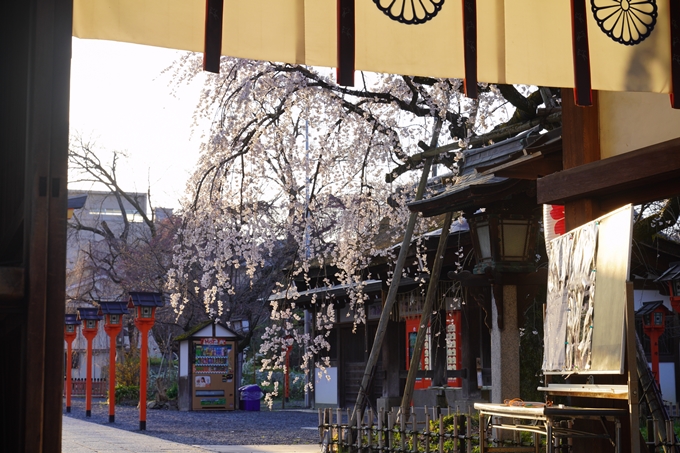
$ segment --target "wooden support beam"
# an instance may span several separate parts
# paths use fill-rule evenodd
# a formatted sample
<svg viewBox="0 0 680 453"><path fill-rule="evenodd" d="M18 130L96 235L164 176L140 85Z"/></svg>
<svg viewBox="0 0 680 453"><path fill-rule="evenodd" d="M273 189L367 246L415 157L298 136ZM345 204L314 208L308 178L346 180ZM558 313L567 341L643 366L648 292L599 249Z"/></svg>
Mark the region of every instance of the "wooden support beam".
<svg viewBox="0 0 680 453"><path fill-rule="evenodd" d="M639 392L638 394L639 382L637 368L637 345L635 323L634 294L633 282L627 282L626 287L626 335L625 339L626 351L626 370L628 381L628 391L629 417L630 429L633 434L631 437L631 451L635 452L640 451L640 444L639 425Z"/></svg>
<svg viewBox="0 0 680 453"><path fill-rule="evenodd" d="M583 108L576 105L572 89L562 89L562 104L563 132L562 136L563 148L563 166L564 170L580 167L600 160L599 119L599 112L597 91L592 93L592 106L588 108ZM596 218L600 215L599 207L595 201L582 197L582 199L548 204L565 204L565 221L567 230L574 228ZM541 182L553 175L537 180L537 198L539 203L547 203L540 198L554 186L545 184L541 185ZM574 185L573 181L569 181L569 185Z"/></svg>
<svg viewBox="0 0 680 453"><path fill-rule="evenodd" d="M409 370L405 386L401 404L401 420L408 420L416 377L429 323L433 309L434 300L438 291L439 281L448 235L452 222L453 212L446 213L438 246L426 295L421 314L421 317L415 343L413 347Z"/></svg>
<svg viewBox="0 0 680 453"><path fill-rule="evenodd" d="M409 217L399 254L396 261L392 280L376 331L375 337L367 363L349 425L355 424L358 418L363 415L366 402L366 394L373 376L387 328L389 317L395 302L402 272L409 249L418 214L413 211ZM422 199L424 194L432 162L432 157L425 161L415 199ZM443 121L439 118L434 125L431 140L432 147L437 145Z"/></svg>
<svg viewBox="0 0 680 453"><path fill-rule="evenodd" d="M537 184L537 198L539 203L562 204L585 198L596 199L610 210L616 204L638 203L667 197L680 193L680 180L677 176L680 169L680 137L613 157L567 168L563 171L538 179Z"/></svg>
<svg viewBox="0 0 680 453"><path fill-rule="evenodd" d="M597 92L593 92L593 106L589 108L578 107L574 102L573 89L562 88L562 120L563 166L564 170L600 160L599 119L599 109Z"/></svg>

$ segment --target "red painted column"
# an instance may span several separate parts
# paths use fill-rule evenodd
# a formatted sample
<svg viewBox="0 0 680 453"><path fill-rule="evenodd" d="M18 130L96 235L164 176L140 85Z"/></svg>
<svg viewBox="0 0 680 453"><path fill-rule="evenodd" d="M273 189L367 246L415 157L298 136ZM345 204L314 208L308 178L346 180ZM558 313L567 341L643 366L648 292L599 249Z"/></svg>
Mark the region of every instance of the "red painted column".
<svg viewBox="0 0 680 453"><path fill-rule="evenodd" d="M93 350L92 343L97 334L96 328L92 330L88 329L83 329L83 334L87 341L87 362L86 385L86 417L91 417L92 393L92 374L93 354Z"/></svg>
<svg viewBox="0 0 680 453"><path fill-rule="evenodd" d="M135 319L135 325L139 331L141 336L140 355L140 403L139 422L140 430L146 430L146 407L147 385L148 365L147 361L148 351L148 334L155 321L152 319L139 317Z"/></svg>
<svg viewBox="0 0 680 453"><path fill-rule="evenodd" d="M66 373L66 412L69 413L71 412L72 381L72 344L75 337L75 332L71 334L65 333L65 339L67 343Z"/></svg>
<svg viewBox="0 0 680 453"><path fill-rule="evenodd" d="M109 364L109 419L109 423L115 423L115 382L116 360L116 338L121 330L123 325L105 325L105 330L110 339Z"/></svg>
<svg viewBox="0 0 680 453"><path fill-rule="evenodd" d="M650 339L650 348L652 367L652 371L656 382L658 387L660 388L659 373L659 343L658 341L660 336L663 332L655 330L647 333Z"/></svg>

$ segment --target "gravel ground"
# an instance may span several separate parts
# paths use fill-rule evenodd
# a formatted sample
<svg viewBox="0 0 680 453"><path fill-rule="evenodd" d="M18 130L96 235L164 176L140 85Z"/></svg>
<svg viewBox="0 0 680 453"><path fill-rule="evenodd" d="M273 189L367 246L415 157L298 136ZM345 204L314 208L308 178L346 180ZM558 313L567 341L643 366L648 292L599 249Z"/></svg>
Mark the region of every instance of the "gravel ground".
<svg viewBox="0 0 680 453"><path fill-rule="evenodd" d="M313 444L319 442L318 426L318 416L315 411L298 409L280 410L269 410L263 406L261 411L185 411L154 409L147 409L146 431L139 431L139 410L134 406L116 406L114 425L108 423L108 406L104 399L93 399L91 417L85 417L85 398L72 398L71 411L67 415L64 402L63 414L67 416L129 431L133 431L175 442L191 445L253 445L264 444L275 445L298 444Z"/></svg>

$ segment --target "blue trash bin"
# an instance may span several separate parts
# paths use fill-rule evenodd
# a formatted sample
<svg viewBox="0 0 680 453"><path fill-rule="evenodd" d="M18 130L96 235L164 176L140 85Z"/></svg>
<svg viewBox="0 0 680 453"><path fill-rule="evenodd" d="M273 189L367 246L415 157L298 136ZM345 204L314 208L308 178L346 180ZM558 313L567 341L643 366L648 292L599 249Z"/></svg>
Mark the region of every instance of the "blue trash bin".
<svg viewBox="0 0 680 453"><path fill-rule="evenodd" d="M262 398L263 394L260 387L257 385L253 384L240 387L239 390L240 399L239 404L239 409L249 411L260 411L260 399Z"/></svg>

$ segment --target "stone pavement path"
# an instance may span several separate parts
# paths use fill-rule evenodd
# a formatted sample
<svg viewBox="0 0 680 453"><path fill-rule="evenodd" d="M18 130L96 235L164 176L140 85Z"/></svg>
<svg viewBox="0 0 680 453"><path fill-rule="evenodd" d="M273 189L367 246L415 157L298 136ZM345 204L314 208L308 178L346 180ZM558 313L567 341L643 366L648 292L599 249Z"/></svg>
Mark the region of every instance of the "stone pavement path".
<svg viewBox="0 0 680 453"><path fill-rule="evenodd" d="M62 453L206 453L210 452L219 453L318 453L320 447L316 445L261 445L249 446L245 445L231 446L191 446L165 440L139 433L135 433L111 427L63 416Z"/></svg>

